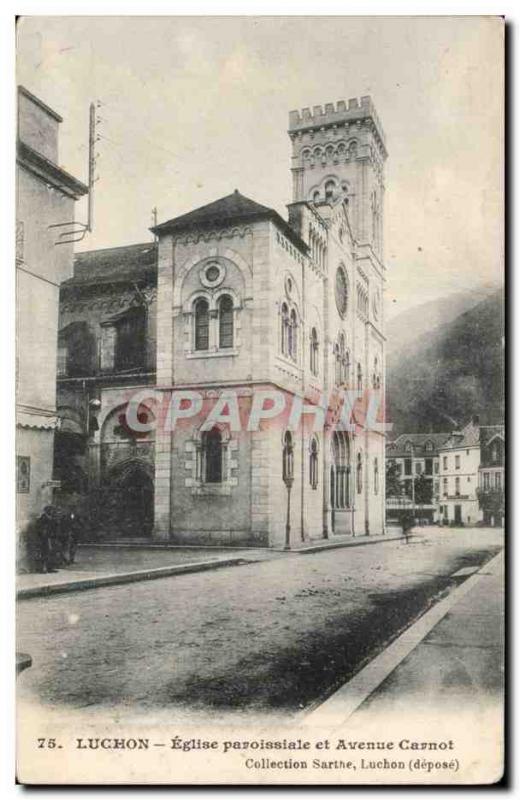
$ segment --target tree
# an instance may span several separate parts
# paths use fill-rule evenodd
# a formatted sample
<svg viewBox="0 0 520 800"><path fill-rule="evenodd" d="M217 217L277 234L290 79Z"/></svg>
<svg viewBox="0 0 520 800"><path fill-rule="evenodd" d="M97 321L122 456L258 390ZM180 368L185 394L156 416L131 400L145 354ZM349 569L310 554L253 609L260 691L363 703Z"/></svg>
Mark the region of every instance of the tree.
<svg viewBox="0 0 520 800"><path fill-rule="evenodd" d="M398 466L395 462L387 461L386 466L386 497L397 497L401 495L401 484L399 478Z"/></svg>
<svg viewBox="0 0 520 800"><path fill-rule="evenodd" d="M425 475L422 474L415 478L415 503L418 504L430 505L432 503L433 491L433 485L432 481L427 479Z"/></svg>

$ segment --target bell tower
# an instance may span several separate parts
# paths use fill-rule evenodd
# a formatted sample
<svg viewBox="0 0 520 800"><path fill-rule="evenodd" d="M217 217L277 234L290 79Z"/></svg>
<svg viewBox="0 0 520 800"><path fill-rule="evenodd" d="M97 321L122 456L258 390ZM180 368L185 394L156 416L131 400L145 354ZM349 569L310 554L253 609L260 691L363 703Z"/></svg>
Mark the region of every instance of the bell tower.
<svg viewBox="0 0 520 800"><path fill-rule="evenodd" d="M370 243L379 260L383 260L383 227L384 165L387 155L383 130L370 96L363 96L360 100L356 98L334 104L328 102L324 108L318 106L289 112L289 134L292 146L293 203L310 202L319 208L320 204L332 204L342 197L346 200L354 235L360 244Z"/></svg>

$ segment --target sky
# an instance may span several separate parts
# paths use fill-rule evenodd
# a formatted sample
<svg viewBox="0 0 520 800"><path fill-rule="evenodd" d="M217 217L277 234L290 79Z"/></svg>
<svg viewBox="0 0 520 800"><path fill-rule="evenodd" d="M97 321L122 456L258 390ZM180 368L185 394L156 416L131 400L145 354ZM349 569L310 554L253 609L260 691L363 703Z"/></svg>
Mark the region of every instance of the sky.
<svg viewBox="0 0 520 800"><path fill-rule="evenodd" d="M151 240L152 207L157 207L159 223L237 190L286 216L286 204L291 202L290 143L287 134L289 110L371 94L387 137L385 212L386 312L388 317L432 299L503 280L503 90L502 23L495 17L21 17L17 31L17 80L64 117L60 129L60 165L80 179L87 180L88 113L90 101L98 102L97 179L94 200L94 229L76 249L87 250ZM78 202L76 219L86 220L85 200Z"/></svg>

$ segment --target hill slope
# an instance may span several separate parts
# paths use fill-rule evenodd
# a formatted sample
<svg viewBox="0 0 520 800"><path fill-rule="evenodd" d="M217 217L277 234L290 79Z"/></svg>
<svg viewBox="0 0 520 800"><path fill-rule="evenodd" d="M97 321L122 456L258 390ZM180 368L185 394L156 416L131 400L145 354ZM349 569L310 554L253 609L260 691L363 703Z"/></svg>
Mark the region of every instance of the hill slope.
<svg viewBox="0 0 520 800"><path fill-rule="evenodd" d="M456 423L463 424L477 413L484 424L502 422L504 410L503 372L504 368L503 338L504 332L504 297L501 289L446 324L439 325L417 337L412 343L402 343L390 353L387 365L387 401L390 419L394 424L393 434L408 431L438 431L450 429Z"/></svg>

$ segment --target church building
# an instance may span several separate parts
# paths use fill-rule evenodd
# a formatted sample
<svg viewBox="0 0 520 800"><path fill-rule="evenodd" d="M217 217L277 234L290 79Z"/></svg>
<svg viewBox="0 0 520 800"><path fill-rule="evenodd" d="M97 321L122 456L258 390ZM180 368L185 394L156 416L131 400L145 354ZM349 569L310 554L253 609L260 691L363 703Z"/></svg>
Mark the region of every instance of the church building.
<svg viewBox="0 0 520 800"><path fill-rule="evenodd" d="M59 405L63 424L56 451L56 473L64 486L77 474L73 492L94 498L100 525L109 539L131 535L176 543L296 547L309 540L348 536L382 535L385 528L385 437L382 425L371 425L354 411L352 425L342 412L341 397L346 389L383 410L385 372L383 227L385 143L382 128L369 96L289 113L289 134L292 151L293 196L286 221L276 211L237 192L153 227L156 242L78 255L75 276L64 285L61 300ZM243 426L227 424L224 413L210 426L193 419L175 427L159 424L158 409L169 407L178 395L201 398L203 407L227 409L227 397L236 397ZM295 424L290 414L268 415L256 428L246 423L259 398L271 398L281 392L289 409L299 407L306 424ZM158 422L145 432L133 431L124 414L130 396L148 389L153 400L140 402L138 419ZM321 408L324 424L314 424Z"/></svg>

